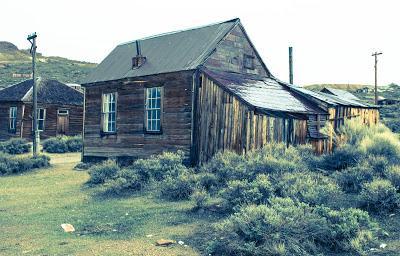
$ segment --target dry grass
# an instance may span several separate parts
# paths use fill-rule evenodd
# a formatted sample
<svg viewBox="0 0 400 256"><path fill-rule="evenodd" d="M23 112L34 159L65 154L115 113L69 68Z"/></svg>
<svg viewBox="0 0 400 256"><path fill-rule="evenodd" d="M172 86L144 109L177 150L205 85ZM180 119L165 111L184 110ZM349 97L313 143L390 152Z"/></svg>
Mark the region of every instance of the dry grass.
<svg viewBox="0 0 400 256"><path fill-rule="evenodd" d="M21 175L4 177L0 178L0 255L198 255L186 239L192 235L193 230L208 221L206 217L194 216L190 211L192 205L187 202L173 203L160 201L149 194L126 198L109 198L93 197L92 192L81 185L89 178L86 172L72 170L80 158L80 154L75 153L69 154L52 154L52 167ZM155 241L160 238L182 240L190 245L186 247L178 245L164 248L154 246ZM75 226L77 232L71 233L64 233L60 226L63 223L69 223ZM145 237L151 233L152 237Z"/></svg>

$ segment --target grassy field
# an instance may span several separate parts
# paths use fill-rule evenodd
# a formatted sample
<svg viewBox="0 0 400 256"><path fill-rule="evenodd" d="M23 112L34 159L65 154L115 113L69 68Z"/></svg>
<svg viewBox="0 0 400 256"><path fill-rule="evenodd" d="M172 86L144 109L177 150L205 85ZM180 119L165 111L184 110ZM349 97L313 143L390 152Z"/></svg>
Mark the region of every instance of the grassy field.
<svg viewBox="0 0 400 256"><path fill-rule="evenodd" d="M95 197L92 190L82 186L88 178L87 172L72 170L81 157L78 153L60 155L52 154L52 167L21 175L4 177L0 177L0 255L198 255L187 239L197 227L210 221L209 217L191 213L192 205L188 202L173 203L162 201L148 194L143 194L139 196L119 199L113 198ZM184 241L189 246L175 245L168 247L159 247L154 245L157 240L162 238ZM61 223L69 223L75 226L76 232L72 233L64 233L61 227Z"/></svg>

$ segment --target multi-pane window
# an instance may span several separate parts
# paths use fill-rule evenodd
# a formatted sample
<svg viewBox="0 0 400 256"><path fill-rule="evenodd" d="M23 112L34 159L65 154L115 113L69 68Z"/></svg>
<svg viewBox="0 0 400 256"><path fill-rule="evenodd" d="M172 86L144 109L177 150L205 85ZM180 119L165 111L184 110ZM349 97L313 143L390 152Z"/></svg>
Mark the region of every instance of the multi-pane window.
<svg viewBox="0 0 400 256"><path fill-rule="evenodd" d="M37 111L37 120L38 130L40 131L44 131L45 125L46 109L42 108L38 108Z"/></svg>
<svg viewBox="0 0 400 256"><path fill-rule="evenodd" d="M116 93L114 92L112 93L107 93L103 94L102 99L102 131L104 132L113 133L111 132L116 132Z"/></svg>
<svg viewBox="0 0 400 256"><path fill-rule="evenodd" d="M151 132L160 132L161 130L161 87L155 87L151 88L146 88L146 121L145 119L146 127L146 131Z"/></svg>
<svg viewBox="0 0 400 256"><path fill-rule="evenodd" d="M13 106L14 107L10 107L9 112L9 129L11 132L15 132L16 130L17 114L17 107Z"/></svg>

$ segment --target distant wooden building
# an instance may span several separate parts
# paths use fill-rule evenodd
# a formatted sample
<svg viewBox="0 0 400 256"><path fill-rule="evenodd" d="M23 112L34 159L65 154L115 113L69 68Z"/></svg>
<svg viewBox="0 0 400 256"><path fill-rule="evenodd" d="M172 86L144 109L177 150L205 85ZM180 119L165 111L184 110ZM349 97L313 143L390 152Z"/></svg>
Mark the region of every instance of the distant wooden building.
<svg viewBox="0 0 400 256"><path fill-rule="evenodd" d="M54 80L38 79L38 124L41 138L43 139L59 135L74 135L81 134L83 124L83 93L71 88L64 84ZM32 135L32 110L32 92L33 80L31 79L14 85L0 91L0 140L6 140L12 138L25 138L31 141Z"/></svg>
<svg viewBox="0 0 400 256"><path fill-rule="evenodd" d="M102 159L110 157L121 158L143 158L166 151L184 150L187 160L194 164L199 164L207 160L220 150L232 150L241 153L261 147L267 143L276 142L283 142L287 144L300 144L308 142L318 145L328 140L326 136L319 132L331 115L328 109L279 80L272 75L255 49L239 19L228 21L192 29L159 35L118 45L97 67L82 86L85 87L84 160Z"/></svg>
<svg viewBox="0 0 400 256"><path fill-rule="evenodd" d="M381 106L386 105L392 105L400 103L400 100L396 99L390 99L380 96L379 95L377 103Z"/></svg>
<svg viewBox="0 0 400 256"><path fill-rule="evenodd" d="M320 141L314 145L318 152L330 152L333 147L333 132L339 132L339 128L344 124L346 120L357 118L364 124L369 125L379 123L379 107L371 104L365 103L349 92L337 89L325 88L319 92L315 92L296 87L291 87L292 90L296 91L303 96L317 105L329 114L328 121L332 129L326 141Z"/></svg>

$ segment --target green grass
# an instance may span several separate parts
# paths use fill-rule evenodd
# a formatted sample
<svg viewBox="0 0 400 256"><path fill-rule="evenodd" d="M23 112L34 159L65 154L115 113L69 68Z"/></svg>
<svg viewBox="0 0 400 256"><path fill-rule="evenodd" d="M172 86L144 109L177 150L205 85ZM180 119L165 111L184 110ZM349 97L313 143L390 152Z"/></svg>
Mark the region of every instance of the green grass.
<svg viewBox="0 0 400 256"><path fill-rule="evenodd" d="M189 239L193 234L193 230L211 221L211 217L198 215L191 212L193 205L189 202L170 202L162 201L148 193L128 198L111 198L94 196L94 190L82 186L88 178L87 172L72 170L81 157L77 152L69 154L51 154L52 162L52 167L16 176L0 177L0 255L199 255L192 247ZM188 246L175 245L170 247L158 247L154 245L155 241L162 238L184 241ZM65 234L60 226L63 222L73 224L77 232ZM145 235L154 235L149 238Z"/></svg>

